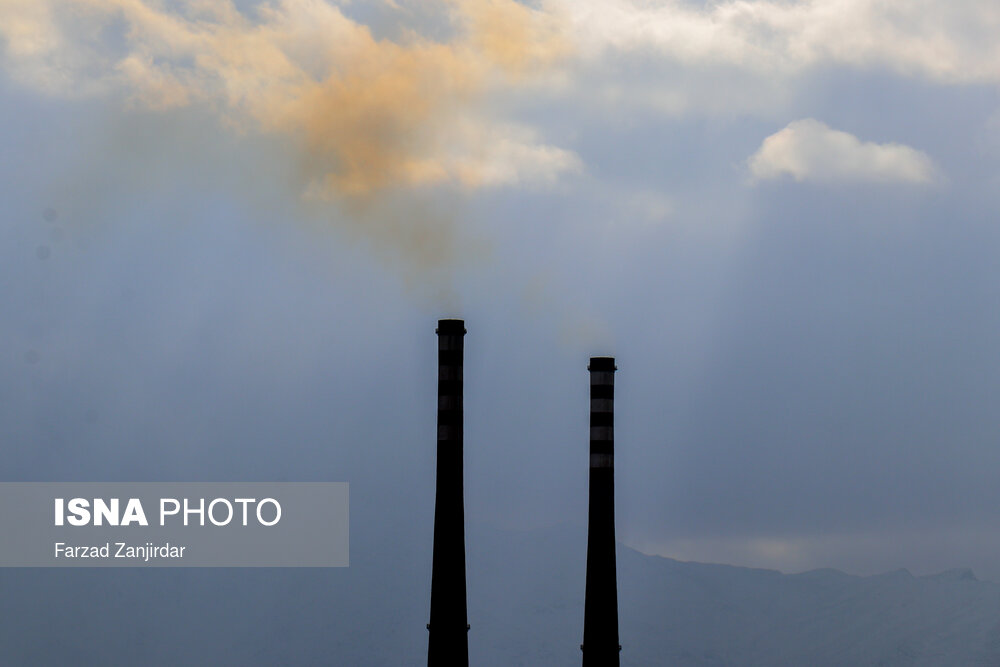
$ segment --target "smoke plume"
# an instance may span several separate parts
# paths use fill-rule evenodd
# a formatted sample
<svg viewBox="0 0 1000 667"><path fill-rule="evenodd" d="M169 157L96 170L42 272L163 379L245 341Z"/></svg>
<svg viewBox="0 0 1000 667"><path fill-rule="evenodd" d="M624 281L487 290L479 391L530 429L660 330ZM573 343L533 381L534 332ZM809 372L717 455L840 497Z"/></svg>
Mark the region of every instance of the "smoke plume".
<svg viewBox="0 0 1000 667"><path fill-rule="evenodd" d="M442 185L465 189L528 182L545 182L579 165L574 153L539 143L531 129L492 117L485 101L492 92L525 86L568 54L568 43L556 17L509 0L447 0L408 4L389 2L383 8L401 24L392 39L375 36L371 27L349 17L341 6L321 0L278 0L247 7L229 0L0 0L0 28L6 69L13 79L48 94L69 97L116 96L130 105L161 112L190 107L208 109L229 132L273 135L291 148L299 199L336 204L370 236L399 244L438 248L418 262L438 262L448 251L447 220L400 221L383 199ZM407 24L419 12L429 16L442 36L428 37Z"/></svg>

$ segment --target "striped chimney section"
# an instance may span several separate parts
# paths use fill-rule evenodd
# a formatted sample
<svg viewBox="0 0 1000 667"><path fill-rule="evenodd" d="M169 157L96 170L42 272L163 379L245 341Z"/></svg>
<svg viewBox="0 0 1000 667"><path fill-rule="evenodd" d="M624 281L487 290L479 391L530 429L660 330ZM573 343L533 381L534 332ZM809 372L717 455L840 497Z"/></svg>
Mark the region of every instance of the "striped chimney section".
<svg viewBox="0 0 1000 667"><path fill-rule="evenodd" d="M439 319L437 331L439 345L437 465L431 603L429 630L428 667L468 667L468 640L464 524L463 455L463 387L464 321L457 319Z"/></svg>
<svg viewBox="0 0 1000 667"><path fill-rule="evenodd" d="M584 638L582 646L584 667L618 667L621 647L619 643L616 568L616 554L614 508L614 377L616 369L614 357L591 357L589 366L591 390L590 431L590 473L588 538Z"/></svg>

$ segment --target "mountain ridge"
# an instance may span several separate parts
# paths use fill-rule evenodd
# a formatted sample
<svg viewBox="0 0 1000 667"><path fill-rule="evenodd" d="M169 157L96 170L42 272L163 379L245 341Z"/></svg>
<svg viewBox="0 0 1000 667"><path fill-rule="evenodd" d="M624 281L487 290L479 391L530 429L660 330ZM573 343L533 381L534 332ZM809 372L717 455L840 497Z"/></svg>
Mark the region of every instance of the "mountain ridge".
<svg viewBox="0 0 1000 667"><path fill-rule="evenodd" d="M148 666L189 664L418 666L426 664L431 538L417 524L388 540L371 526L360 525L353 532L350 568L178 569L0 569L0 664L143 664ZM791 574L765 569L681 561L641 553L619 543L618 564L621 664L675 667L943 667L1000 665L1000 585L977 580L967 567L918 578L901 569L872 576L853 575L826 568ZM481 667L517 665L555 667L580 665L586 564L586 530L565 525L531 531L504 531L470 524L467 540L470 663Z"/></svg>

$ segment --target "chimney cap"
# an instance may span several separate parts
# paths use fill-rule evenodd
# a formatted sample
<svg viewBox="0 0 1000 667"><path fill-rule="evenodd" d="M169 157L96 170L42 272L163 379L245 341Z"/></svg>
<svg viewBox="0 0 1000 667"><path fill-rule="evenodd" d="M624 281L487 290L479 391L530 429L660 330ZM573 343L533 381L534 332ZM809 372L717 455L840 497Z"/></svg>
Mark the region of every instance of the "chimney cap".
<svg viewBox="0 0 1000 667"><path fill-rule="evenodd" d="M590 362L588 366L588 370L601 372L616 371L615 358L607 356L601 356L599 357L591 357Z"/></svg>
<svg viewBox="0 0 1000 667"><path fill-rule="evenodd" d="M463 335L467 333L464 324L464 320L460 319L440 319L438 322L438 327L435 332L440 335Z"/></svg>

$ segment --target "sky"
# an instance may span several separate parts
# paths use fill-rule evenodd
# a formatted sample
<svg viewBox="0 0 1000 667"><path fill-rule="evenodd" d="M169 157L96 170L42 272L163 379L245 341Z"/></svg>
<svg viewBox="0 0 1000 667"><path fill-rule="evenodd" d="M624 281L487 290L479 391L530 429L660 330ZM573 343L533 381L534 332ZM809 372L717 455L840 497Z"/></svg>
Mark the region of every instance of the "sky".
<svg viewBox="0 0 1000 667"><path fill-rule="evenodd" d="M865 575L905 567L918 574L969 566L982 578L1000 581L1000 418L994 407L1000 400L1000 194L1000 6L985 0L668 1L578 0L323 1L0 0L0 432L6 481L350 481L353 559L371 549L429 550L433 503L436 319L466 318L466 517L472 523L520 529L586 522L588 356L617 357L617 537L645 553L798 572L825 566Z"/></svg>

